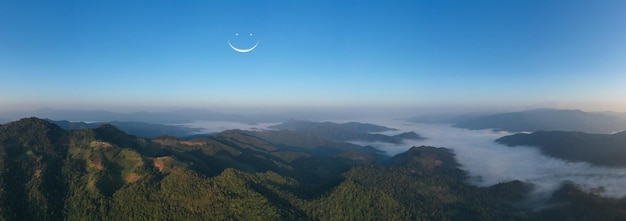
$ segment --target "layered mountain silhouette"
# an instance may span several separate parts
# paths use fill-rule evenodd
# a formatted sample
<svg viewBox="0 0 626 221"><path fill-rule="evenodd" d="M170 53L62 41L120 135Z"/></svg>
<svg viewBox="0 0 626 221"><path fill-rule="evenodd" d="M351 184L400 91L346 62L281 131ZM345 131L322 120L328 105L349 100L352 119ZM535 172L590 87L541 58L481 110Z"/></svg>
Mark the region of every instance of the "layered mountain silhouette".
<svg viewBox="0 0 626 221"><path fill-rule="evenodd" d="M140 112L124 113L94 110L65 110L57 109L43 108L32 111L18 112L0 113L0 118L9 119L17 119L25 117L34 116L39 118L56 120L61 121L82 122L131 122L154 123L162 124L163 123L171 124L180 123L187 123L197 121L222 121L248 123L253 123L257 121L244 116L231 114L226 114L212 111L197 109L188 109L176 111L162 112L150 112L144 111Z"/></svg>
<svg viewBox="0 0 626 221"><path fill-rule="evenodd" d="M150 138L167 135L179 137L184 137L194 135L200 133L202 129L181 126L160 124L137 122L118 122L120 121L89 123L81 122L59 121L47 120L67 130L90 129L96 128L102 125L109 124L114 126L127 133L141 137Z"/></svg>
<svg viewBox="0 0 626 221"><path fill-rule="evenodd" d="M308 129L313 127L328 128L338 129L357 132L365 133L378 132L391 131L395 129L373 124L352 122L344 123L322 122L301 121L292 119L281 124L272 126L272 128L278 129L297 130Z"/></svg>
<svg viewBox="0 0 626 221"><path fill-rule="evenodd" d="M618 112L607 111L603 112L599 112L602 114L612 116L616 116L621 118L625 118L626 120L626 113Z"/></svg>
<svg viewBox="0 0 626 221"><path fill-rule="evenodd" d="M608 220L625 215L623 201L598 198L594 195L581 192L573 185L561 190L562 194L553 199L563 206L537 211L517 207L530 187L518 181L482 188L465 184L467 174L459 168L453 153L449 149L420 146L393 157L384 156L371 148L323 139L292 131L268 131L256 132L233 130L188 140L169 136L164 136L148 139L130 135L108 123L92 129L66 130L48 121L35 118L27 118L0 126L0 219L7 220L364 220L372 219L389 220L568 220L579 215L573 206L584 205L599 211L585 211L597 219Z"/></svg>
<svg viewBox="0 0 626 221"><path fill-rule="evenodd" d="M370 124L353 122L345 123L320 122L290 120L278 125L271 126L272 129L297 131L297 132L330 140L339 141L354 141L377 142L400 144L406 139L420 140L425 138L413 132L407 132L392 136L375 133L377 132L392 131L396 129Z"/></svg>
<svg viewBox="0 0 626 221"><path fill-rule="evenodd" d="M456 119L452 121L455 127L471 129L494 129L515 132L554 131L552 130L563 131L577 131L591 133L611 133L626 130L626 119L615 115L609 115L601 113L590 113L577 110L541 109L527 111L506 113Z"/></svg>
<svg viewBox="0 0 626 221"><path fill-rule="evenodd" d="M503 137L496 140L496 142L512 146L522 145L539 147L542 152L550 156L576 162L582 161L605 166L626 166L626 131L613 134L591 134L579 132L549 131L540 131L529 134L517 134Z"/></svg>

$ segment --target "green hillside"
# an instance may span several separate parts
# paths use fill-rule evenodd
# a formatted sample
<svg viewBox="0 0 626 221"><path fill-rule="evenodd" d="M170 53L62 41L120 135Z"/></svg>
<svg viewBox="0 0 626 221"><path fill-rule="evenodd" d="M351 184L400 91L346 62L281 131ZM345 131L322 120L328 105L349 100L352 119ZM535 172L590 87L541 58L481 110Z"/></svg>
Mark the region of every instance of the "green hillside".
<svg viewBox="0 0 626 221"><path fill-rule="evenodd" d="M129 135L110 125L103 125L94 129L66 131L49 122L34 118L28 118L0 126L0 220L530 220L546 217L567 217L569 207L557 208L540 213L516 206L515 202L521 202L530 188L519 181L483 188L465 184L467 174L459 169L453 153L444 148L415 147L390 159L369 148L307 136L290 131L272 132L227 131L208 137L187 140L165 136L149 139ZM589 199L612 214L621 214L621 201L603 201L592 195L578 192L575 199L560 199L584 202Z"/></svg>

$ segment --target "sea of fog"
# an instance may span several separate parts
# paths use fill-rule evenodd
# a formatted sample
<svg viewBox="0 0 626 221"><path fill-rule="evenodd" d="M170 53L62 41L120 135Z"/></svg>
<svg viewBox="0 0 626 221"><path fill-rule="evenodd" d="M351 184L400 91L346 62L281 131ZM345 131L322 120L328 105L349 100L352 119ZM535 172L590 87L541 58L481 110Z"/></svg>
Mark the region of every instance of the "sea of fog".
<svg viewBox="0 0 626 221"><path fill-rule="evenodd" d="M523 146L511 147L495 143L495 139L512 134L507 132L497 132L490 130L471 130L458 128L442 124L420 124L396 120L392 121L381 120L367 122L398 129L398 131L390 131L385 134L391 135L408 131L414 131L427 139L419 141L409 140L403 145L396 145L376 143L353 142L362 145L371 145L379 148L392 155L408 150L410 147L424 145L450 148L456 154L456 158L464 170L468 171L471 177L470 182L479 186L488 186L503 182L517 180L534 184L535 188L534 196L545 196L557 189L565 182L573 182L585 191L597 193L606 197L620 198L626 196L626 168L613 168L598 166L583 162L570 162L548 156L541 153L538 148Z"/></svg>
<svg viewBox="0 0 626 221"><path fill-rule="evenodd" d="M464 170L468 171L471 183L478 186L490 186L495 184L517 180L534 184L534 197L548 196L565 182L573 182L586 191L597 193L606 197L620 198L626 196L626 168L613 168L597 166L582 162L569 162L542 154L537 148L522 146L511 147L493 142L502 136L511 135L507 132L497 132L490 130L470 130L458 128L443 124L429 124L413 123L400 120L372 119L353 121L355 122L370 123L398 129L394 131L383 132L380 134L393 135L404 132L413 131L426 138L425 140L406 140L405 144L399 145L380 143L361 142L355 141L351 143L377 147L390 155L394 155L405 151L414 146L419 146L423 145L449 148L456 154L456 158ZM229 122L209 121L199 121L183 125L195 128L203 128L203 133L213 133L231 129L254 130L267 130L269 126L278 124L274 123L254 124L256 125ZM332 122L342 123L340 120Z"/></svg>

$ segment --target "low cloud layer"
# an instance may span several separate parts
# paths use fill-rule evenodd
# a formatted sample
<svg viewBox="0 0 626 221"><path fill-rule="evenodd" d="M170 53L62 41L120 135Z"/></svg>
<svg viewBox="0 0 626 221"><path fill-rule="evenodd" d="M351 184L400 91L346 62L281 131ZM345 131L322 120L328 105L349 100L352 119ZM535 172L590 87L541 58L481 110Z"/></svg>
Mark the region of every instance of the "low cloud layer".
<svg viewBox="0 0 626 221"><path fill-rule="evenodd" d="M534 196L546 196L560 187L563 182L573 182L585 191L594 192L607 197L619 198L626 197L626 168L612 168L596 166L582 162L569 162L544 155L537 148L521 146L511 147L495 143L494 139L511 134L506 132L496 132L489 130L470 130L455 128L448 125L434 124L417 124L400 121L364 121L398 129L395 133L414 131L428 139L421 141L408 140L406 145L395 145L375 143L356 143L376 146L390 154L394 155L407 150L413 146L425 145L439 147L445 147L453 150L459 163L467 170L472 178L470 182L479 186L488 186L503 182L518 180L534 184L535 188Z"/></svg>
<svg viewBox="0 0 626 221"><path fill-rule="evenodd" d="M235 129L248 130L254 131L261 130L267 130L269 126L275 125L279 123L267 123L249 124L236 122L220 121L196 121L191 123L179 124L175 125L182 126L193 128L201 128L200 133L205 134L217 133L222 131Z"/></svg>
<svg viewBox="0 0 626 221"><path fill-rule="evenodd" d="M396 120L382 119L378 120L369 119L356 122L371 123L398 129L398 131L388 131L381 134L392 135L404 132L413 131L428 139L424 140L406 140L406 144L398 145L383 143L352 142L357 144L377 147L391 155L403 152L414 146L425 145L439 147L445 147L453 150L458 161L471 177L470 182L478 186L490 186L495 184L517 180L534 184L535 188L533 196L540 197L546 197L561 186L563 182L573 182L585 191L598 193L603 196L617 198L626 197L626 168L612 168L596 166L583 162L569 162L542 154L537 148L521 146L511 147L495 143L495 139L511 134L507 132L496 132L489 130L470 130L451 127L450 125L436 124L419 124ZM203 133L213 133L231 129L256 130L264 130L276 123L258 124L254 125L238 123L217 121L199 121L193 123L185 124L185 126L196 128L204 128Z"/></svg>

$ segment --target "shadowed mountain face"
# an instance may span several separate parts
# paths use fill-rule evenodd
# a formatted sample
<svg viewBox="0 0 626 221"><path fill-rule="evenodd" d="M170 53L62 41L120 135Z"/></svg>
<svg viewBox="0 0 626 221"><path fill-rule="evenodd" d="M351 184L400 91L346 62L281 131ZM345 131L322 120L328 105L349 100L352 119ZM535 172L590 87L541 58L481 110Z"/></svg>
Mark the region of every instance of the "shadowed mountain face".
<svg viewBox="0 0 626 221"><path fill-rule="evenodd" d="M554 130L565 131L577 131L591 133L611 133L626 130L626 119L621 117L608 115L599 113L589 113L577 110L539 109L530 111L506 113L485 116L464 118L453 121L455 127L471 129L492 129L519 132L527 131L531 132L538 131L550 131Z"/></svg>
<svg viewBox="0 0 626 221"><path fill-rule="evenodd" d="M584 161L598 165L613 166L626 166L626 131L613 134L590 134L579 132L547 131L540 131L529 134L517 134L503 137L496 140L496 142L512 146L522 145L539 147L542 152L553 157L564 159L570 161Z"/></svg>
<svg viewBox="0 0 626 221"><path fill-rule="evenodd" d="M321 122L299 121L291 120L281 124L272 126L271 126L272 129L297 131L297 132L330 140L339 141L353 141L380 142L398 144L402 144L404 139L412 139L419 140L424 138L413 132L408 132L393 136L389 136L381 134L375 134L375 132L393 131L394 129L377 125L351 122L341 124L329 122Z"/></svg>
<svg viewBox="0 0 626 221"><path fill-rule="evenodd" d="M532 220L575 217L569 205L594 205L596 218L606 220L625 214L622 201L604 199L578 191L575 186L569 186L561 192L576 192L575 196L566 194L554 199L568 204L540 213L512 206L523 201L530 188L517 180L483 189L465 184L466 172L459 169L453 153L449 149L420 146L391 158L379 154L371 148L313 137L292 131L267 131L257 132L234 130L189 140L166 136L149 139L129 135L108 123L97 128L67 131L47 121L34 118L28 118L0 126L0 220L194 220L365 220L374 217L384 220Z"/></svg>

